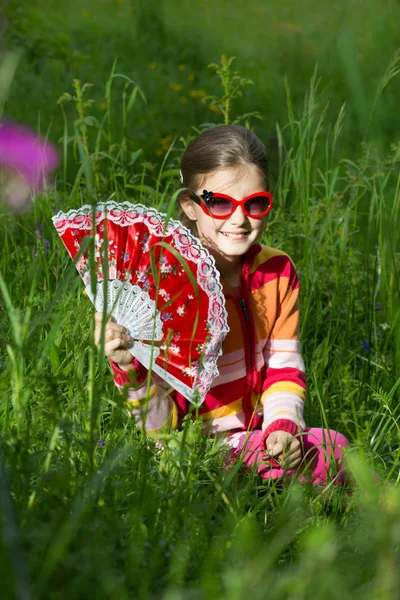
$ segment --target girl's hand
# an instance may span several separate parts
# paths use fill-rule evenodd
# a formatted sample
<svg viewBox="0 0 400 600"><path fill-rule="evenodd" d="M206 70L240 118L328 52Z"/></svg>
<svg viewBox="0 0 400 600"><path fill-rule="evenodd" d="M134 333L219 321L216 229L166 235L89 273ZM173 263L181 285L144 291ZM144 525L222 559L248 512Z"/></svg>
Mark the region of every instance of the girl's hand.
<svg viewBox="0 0 400 600"><path fill-rule="evenodd" d="M104 352L107 357L116 363L124 370L128 370L129 366L133 362L133 357L127 349L133 344L126 328L117 324L114 317L110 317L105 327L104 340ZM100 347L101 331L103 317L103 313L99 312L95 312L95 323L94 340L97 347Z"/></svg>
<svg viewBox="0 0 400 600"><path fill-rule="evenodd" d="M283 469L288 470L296 468L301 463L301 447L299 439L284 431L279 430L271 433L266 440L266 450L264 455L266 459L273 458L278 462Z"/></svg>

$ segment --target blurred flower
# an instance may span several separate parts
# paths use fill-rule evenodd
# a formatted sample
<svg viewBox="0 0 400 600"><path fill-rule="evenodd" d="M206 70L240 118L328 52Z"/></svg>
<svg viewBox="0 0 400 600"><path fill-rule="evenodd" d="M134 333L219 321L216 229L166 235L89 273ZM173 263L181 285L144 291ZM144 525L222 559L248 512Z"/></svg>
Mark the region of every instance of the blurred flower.
<svg viewBox="0 0 400 600"><path fill-rule="evenodd" d="M302 28L296 24L290 23L279 23L278 26L280 28L288 31L295 32L301 32L302 30Z"/></svg>
<svg viewBox="0 0 400 600"><path fill-rule="evenodd" d="M99 106L99 107L101 110L105 110L107 107L107 102L104 101L100 103Z"/></svg>
<svg viewBox="0 0 400 600"><path fill-rule="evenodd" d="M39 191L44 188L48 175L57 167L59 160L57 151L54 146L38 138L27 128L7 123L0 122L0 165L2 172L4 189L2 195L10 209L14 212L21 212L29 206L30 191Z"/></svg>
<svg viewBox="0 0 400 600"><path fill-rule="evenodd" d="M221 111L217 104L211 104L210 106L209 104L209 109L217 113L220 113Z"/></svg>
<svg viewBox="0 0 400 600"><path fill-rule="evenodd" d="M178 68L180 71L184 71L186 69L186 65L182 64L180 64L179 63Z"/></svg>
<svg viewBox="0 0 400 600"><path fill-rule="evenodd" d="M195 75L191 73L191 74L188 75L188 79L189 81L193 81L195 79Z"/></svg>
<svg viewBox="0 0 400 600"><path fill-rule="evenodd" d="M375 303L375 310L378 311L382 311L382 305L378 303Z"/></svg>
<svg viewBox="0 0 400 600"><path fill-rule="evenodd" d="M1 311L3 306L0 298L0 311Z"/></svg>
<svg viewBox="0 0 400 600"><path fill-rule="evenodd" d="M202 98L206 96L206 91L203 89L199 89L201 90L191 90L189 91L189 95L193 97Z"/></svg>
<svg viewBox="0 0 400 600"><path fill-rule="evenodd" d="M365 351L369 350L370 347L368 342L365 340L361 340L361 345L362 343L363 348Z"/></svg>
<svg viewBox="0 0 400 600"><path fill-rule="evenodd" d="M105 447L105 441L104 439L100 439L98 442L97 446L101 448Z"/></svg>
<svg viewBox="0 0 400 600"><path fill-rule="evenodd" d="M148 67L153 70L157 68L157 63L155 62L151 62L153 63L150 63L149 62Z"/></svg>
<svg viewBox="0 0 400 600"><path fill-rule="evenodd" d="M49 240L45 239L44 240L44 245L45 255L48 256L50 245Z"/></svg>
<svg viewBox="0 0 400 600"><path fill-rule="evenodd" d="M187 97L183 96L180 96L179 99L181 103L186 105L188 102L188 101Z"/></svg>
<svg viewBox="0 0 400 600"><path fill-rule="evenodd" d="M37 221L37 222L35 225L35 235L39 241L42 237L41 231L43 230L43 225L39 222L41 221Z"/></svg>
<svg viewBox="0 0 400 600"><path fill-rule="evenodd" d="M170 80L169 85L174 91L180 91L182 89L182 85L178 83L171 81Z"/></svg>

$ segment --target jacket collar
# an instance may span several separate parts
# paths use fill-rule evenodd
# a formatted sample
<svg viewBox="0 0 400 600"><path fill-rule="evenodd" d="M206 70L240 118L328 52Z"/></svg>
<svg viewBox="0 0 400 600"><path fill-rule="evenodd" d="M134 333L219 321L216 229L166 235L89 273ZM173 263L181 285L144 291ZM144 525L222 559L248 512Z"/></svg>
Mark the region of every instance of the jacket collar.
<svg viewBox="0 0 400 600"><path fill-rule="evenodd" d="M261 244L255 242L243 256L242 259L242 272L243 274L247 274L254 260L255 256L256 256L261 252L262 248Z"/></svg>

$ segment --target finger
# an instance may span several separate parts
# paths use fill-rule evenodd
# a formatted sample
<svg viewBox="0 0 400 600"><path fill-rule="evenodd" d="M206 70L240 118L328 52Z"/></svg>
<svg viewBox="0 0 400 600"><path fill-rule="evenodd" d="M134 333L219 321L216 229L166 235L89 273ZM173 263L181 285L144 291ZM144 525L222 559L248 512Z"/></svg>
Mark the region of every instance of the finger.
<svg viewBox="0 0 400 600"><path fill-rule="evenodd" d="M299 459L300 460L302 455L300 450L298 450L290 454L288 454L285 456L288 458L286 459L290 461Z"/></svg>
<svg viewBox="0 0 400 600"><path fill-rule="evenodd" d="M288 452L291 453L300 450L301 446L300 445L300 441L296 439L294 439L291 443L289 447L287 449Z"/></svg>
<svg viewBox="0 0 400 600"><path fill-rule="evenodd" d="M110 339L110 341L113 337L117 337L120 335L129 335L129 333L127 329L121 325L117 325L114 323L108 323L104 331L104 333L105 337Z"/></svg>
<svg viewBox="0 0 400 600"><path fill-rule="evenodd" d="M277 442L272 448L268 448L267 452L268 452L270 456L274 457L279 455L283 453L284 448L283 444L281 442Z"/></svg>
<svg viewBox="0 0 400 600"><path fill-rule="evenodd" d="M292 459L287 462L287 467L285 467L289 470L297 468L300 464L301 463L301 459L299 458L295 458L297 459Z"/></svg>
<svg viewBox="0 0 400 600"><path fill-rule="evenodd" d="M119 330L112 330L110 329L105 331L105 341L106 343L116 338L119 338L126 341L131 341L131 337L127 334L123 333L123 331Z"/></svg>
<svg viewBox="0 0 400 600"><path fill-rule="evenodd" d="M108 356L117 350L124 349L128 348L130 345L129 343L119 338L115 338L106 344L104 348L104 353L105 351L106 356Z"/></svg>
<svg viewBox="0 0 400 600"><path fill-rule="evenodd" d="M110 330L116 332L121 332L121 333L129 335L129 330L125 327L121 325L119 325L115 323L107 323L105 330Z"/></svg>
<svg viewBox="0 0 400 600"><path fill-rule="evenodd" d="M104 313L102 312L95 312L94 315L96 323L102 323L104 319ZM106 321L107 323L114 322L115 324L116 320L113 316L110 316L108 320Z"/></svg>
<svg viewBox="0 0 400 600"><path fill-rule="evenodd" d="M104 313L102 312L95 312L94 316L97 323L102 323L104 319ZM109 321L110 319L106 320Z"/></svg>

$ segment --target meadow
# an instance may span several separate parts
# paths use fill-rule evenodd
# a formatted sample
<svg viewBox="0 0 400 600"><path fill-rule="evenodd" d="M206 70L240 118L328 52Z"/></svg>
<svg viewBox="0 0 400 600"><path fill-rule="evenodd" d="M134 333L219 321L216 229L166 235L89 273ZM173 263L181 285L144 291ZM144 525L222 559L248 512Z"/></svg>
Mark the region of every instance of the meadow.
<svg viewBox="0 0 400 600"><path fill-rule="evenodd" d="M52 189L34 198L29 212L18 216L0 207L0 508L0 568L3 598L87 598L240 599L245 597L300 600L311 598L385 600L398 598L400 525L399 465L400 308L399 181L400 147L397 104L400 68L398 29L399 4L388 0L383 11L375 1L362 8L355 2L327 5L241 2L229 3L155 1L79 3L72 0L61 6L51 0L19 3L10 1L3 13L3 47L12 52L8 76L0 81L2 116L29 125L57 144L63 157ZM113 381L108 364L93 343L93 311L80 280L51 222L54 213L105 199L146 203L165 212L179 186L179 159L190 138L205 127L225 122L238 122L252 126L270 149L274 204L262 242L286 251L294 260L301 280L301 337L309 389L305 417L310 426L336 428L352 441L346 457L352 485L320 489L294 483L280 492L239 467L223 470L223 453L214 439L201 435L200 423L187 420L181 430L164 436L165 449L161 454L153 440L138 432Z"/></svg>

